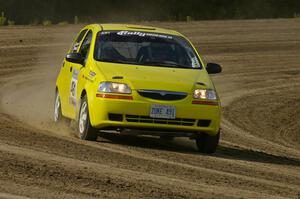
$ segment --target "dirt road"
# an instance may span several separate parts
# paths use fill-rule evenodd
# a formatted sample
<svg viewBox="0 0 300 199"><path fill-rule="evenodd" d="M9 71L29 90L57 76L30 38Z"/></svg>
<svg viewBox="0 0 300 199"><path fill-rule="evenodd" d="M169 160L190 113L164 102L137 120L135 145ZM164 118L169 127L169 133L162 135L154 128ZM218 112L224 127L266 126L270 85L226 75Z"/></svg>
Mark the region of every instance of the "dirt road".
<svg viewBox="0 0 300 199"><path fill-rule="evenodd" d="M55 79L66 51L75 35L80 30L79 26L23 27L10 27L0 28L0 97L1 101L0 112L0 198L187 198L300 198L300 19L282 20L218 21L208 22L176 23L157 23L153 25L177 29L189 37L197 47L206 62L216 62L221 64L224 70L223 74L212 76L221 98L223 107L222 136L221 144L215 155L210 156L199 154L194 146L194 142L186 139L178 139L170 142L151 137L136 137L104 134L95 142L81 141L74 137L71 130L67 126L54 127L52 120L52 113Z"/></svg>

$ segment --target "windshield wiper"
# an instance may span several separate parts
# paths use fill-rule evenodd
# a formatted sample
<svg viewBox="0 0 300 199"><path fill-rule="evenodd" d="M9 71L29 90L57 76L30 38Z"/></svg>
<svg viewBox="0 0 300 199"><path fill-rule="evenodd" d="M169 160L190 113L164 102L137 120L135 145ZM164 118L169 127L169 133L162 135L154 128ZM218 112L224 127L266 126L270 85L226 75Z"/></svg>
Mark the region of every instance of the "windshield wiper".
<svg viewBox="0 0 300 199"><path fill-rule="evenodd" d="M128 64L135 64L137 63L123 60L118 60L106 58L102 59L101 59L98 61L107 62L117 63Z"/></svg>
<svg viewBox="0 0 300 199"><path fill-rule="evenodd" d="M175 63L171 62L167 62L151 61L145 61L147 62L142 62L143 65L159 66L168 67L179 68L192 69L196 69L188 66L187 66L179 64L174 62Z"/></svg>
<svg viewBox="0 0 300 199"><path fill-rule="evenodd" d="M118 63L125 64L143 65L158 66L174 68L192 69L200 69L198 68L194 68L184 65L179 64L175 62L171 62L165 61L167 62L153 61L147 61L139 63L138 62L134 62L123 60L118 60L106 58L98 60L104 62Z"/></svg>

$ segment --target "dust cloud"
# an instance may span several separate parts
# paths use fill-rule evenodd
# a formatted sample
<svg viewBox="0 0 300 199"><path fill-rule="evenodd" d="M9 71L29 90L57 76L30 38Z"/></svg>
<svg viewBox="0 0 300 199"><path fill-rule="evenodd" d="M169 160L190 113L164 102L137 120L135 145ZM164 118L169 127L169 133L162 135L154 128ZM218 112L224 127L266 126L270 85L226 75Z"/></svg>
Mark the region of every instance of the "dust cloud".
<svg viewBox="0 0 300 199"><path fill-rule="evenodd" d="M37 54L32 54L32 59L36 59L36 63L31 68L31 72L21 73L12 77L13 79L4 85L3 91L2 102L4 105L4 111L11 115L15 116L18 120L22 121L34 127L65 135L70 135L70 130L67 125L62 125L58 126L53 124L53 116L55 92L55 82L65 55L72 41L80 28L75 27L69 29L67 28L63 34L53 34L49 35L52 42L48 45L42 46Z"/></svg>

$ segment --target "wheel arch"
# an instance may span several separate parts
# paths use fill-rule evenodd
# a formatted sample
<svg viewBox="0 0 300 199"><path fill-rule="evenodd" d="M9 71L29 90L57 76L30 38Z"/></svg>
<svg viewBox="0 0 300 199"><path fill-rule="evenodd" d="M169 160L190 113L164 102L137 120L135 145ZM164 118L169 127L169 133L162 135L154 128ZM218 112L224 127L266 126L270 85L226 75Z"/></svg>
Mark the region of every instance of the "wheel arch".
<svg viewBox="0 0 300 199"><path fill-rule="evenodd" d="M87 95L86 89L84 89L81 91L80 98L81 99L86 95Z"/></svg>

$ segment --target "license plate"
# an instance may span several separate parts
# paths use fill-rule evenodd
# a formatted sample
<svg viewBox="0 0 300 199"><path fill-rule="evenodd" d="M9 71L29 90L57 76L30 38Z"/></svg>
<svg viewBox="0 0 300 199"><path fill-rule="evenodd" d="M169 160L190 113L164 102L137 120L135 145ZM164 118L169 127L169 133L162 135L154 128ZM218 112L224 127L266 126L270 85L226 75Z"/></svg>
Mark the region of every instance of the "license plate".
<svg viewBox="0 0 300 199"><path fill-rule="evenodd" d="M155 118L173 119L177 118L176 117L176 107L174 106L158 105L152 105L150 111L150 117Z"/></svg>

